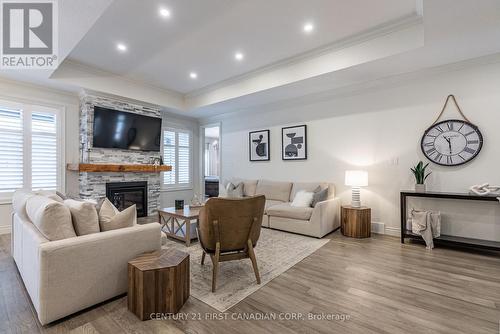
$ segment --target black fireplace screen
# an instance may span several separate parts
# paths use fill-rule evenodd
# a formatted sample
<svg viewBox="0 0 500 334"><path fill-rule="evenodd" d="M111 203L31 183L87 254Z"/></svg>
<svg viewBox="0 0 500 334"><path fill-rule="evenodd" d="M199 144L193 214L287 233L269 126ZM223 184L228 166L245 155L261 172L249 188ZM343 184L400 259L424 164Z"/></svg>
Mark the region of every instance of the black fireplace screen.
<svg viewBox="0 0 500 334"><path fill-rule="evenodd" d="M121 211L126 208L136 204L138 218L147 216L147 181L142 182L124 182L106 183L106 196L113 204L117 209Z"/></svg>

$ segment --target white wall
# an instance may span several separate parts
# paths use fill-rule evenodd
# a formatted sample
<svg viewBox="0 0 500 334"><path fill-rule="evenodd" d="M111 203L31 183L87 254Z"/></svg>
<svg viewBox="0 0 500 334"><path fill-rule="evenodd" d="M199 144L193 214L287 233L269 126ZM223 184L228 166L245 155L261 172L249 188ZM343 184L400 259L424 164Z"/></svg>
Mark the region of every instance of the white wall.
<svg viewBox="0 0 500 334"><path fill-rule="evenodd" d="M0 79L0 99L15 101L19 101L55 107L62 107L65 111L65 135L64 133L65 140L64 144L65 148L65 161L78 161L78 137L79 129L78 122L79 116L78 101L78 97L75 95L38 86L4 79ZM12 210L10 201L0 202L0 233L10 233L11 210ZM66 173L65 185L66 183L66 190L77 182L71 173Z"/></svg>
<svg viewBox="0 0 500 334"><path fill-rule="evenodd" d="M337 193L345 204L350 203L350 189L344 186L344 171L348 169L366 169L369 173L370 185L362 191L362 202L372 208L372 221L385 223L386 233L399 234L399 190L413 188L414 181L408 168L420 160L425 160L420 150L419 143L424 130L432 123L439 112L447 95L453 93L469 119L478 125L483 134L485 142L481 153L473 162L459 167L449 167L431 166L433 173L428 180L428 190L466 192L471 185L485 182L500 185L500 130L500 63L470 67L445 73L425 74L404 82L386 84L385 86L343 96L324 95L284 102L279 106L269 106L246 113L239 113L202 120L206 123L222 121L222 179L234 177L305 181L331 181L337 185ZM443 230L453 234L500 240L500 204L490 204L441 201L441 205L432 204L443 211ZM308 124L308 161L281 161L281 126ZM271 162L248 162L248 131L271 129ZM460 117L451 105L444 117ZM433 206L421 203L412 205L424 208Z"/></svg>

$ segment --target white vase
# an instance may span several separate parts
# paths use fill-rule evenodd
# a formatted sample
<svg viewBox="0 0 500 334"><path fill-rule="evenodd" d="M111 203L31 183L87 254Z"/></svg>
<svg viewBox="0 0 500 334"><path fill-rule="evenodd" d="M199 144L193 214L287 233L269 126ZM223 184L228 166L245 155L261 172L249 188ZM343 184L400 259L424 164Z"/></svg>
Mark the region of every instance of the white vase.
<svg viewBox="0 0 500 334"><path fill-rule="evenodd" d="M415 184L415 191L421 193L426 192L426 188L425 184Z"/></svg>

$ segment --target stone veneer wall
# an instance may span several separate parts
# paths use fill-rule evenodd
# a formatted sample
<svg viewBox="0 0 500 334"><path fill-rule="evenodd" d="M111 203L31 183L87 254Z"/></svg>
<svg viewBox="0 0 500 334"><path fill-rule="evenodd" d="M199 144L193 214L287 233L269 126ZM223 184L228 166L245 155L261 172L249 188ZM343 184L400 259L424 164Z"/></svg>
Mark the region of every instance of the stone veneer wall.
<svg viewBox="0 0 500 334"><path fill-rule="evenodd" d="M80 101L80 159L82 159L82 149L85 163L116 163L139 164L149 164L151 157L160 157L160 152L151 152L111 149L92 148L94 110L94 106L97 106L154 117L161 117L160 108L135 104L103 97L86 94L81 96ZM106 196L105 184L109 182L124 182L147 181L148 185L148 215L152 214L159 208L160 202L160 173L79 173L79 193L81 198L90 198L97 199ZM90 143L90 152L87 153L86 144L82 146L82 143Z"/></svg>

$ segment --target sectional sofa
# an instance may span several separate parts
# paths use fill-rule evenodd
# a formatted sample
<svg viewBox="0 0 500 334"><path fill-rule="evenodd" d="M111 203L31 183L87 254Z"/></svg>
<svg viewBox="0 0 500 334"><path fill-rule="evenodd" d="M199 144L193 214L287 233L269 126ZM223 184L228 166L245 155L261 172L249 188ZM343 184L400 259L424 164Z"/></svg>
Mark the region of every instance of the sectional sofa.
<svg viewBox="0 0 500 334"><path fill-rule="evenodd" d="M233 178L227 180L220 185L221 192L220 196L226 196L225 191L226 187L229 182L236 184L243 183L243 196L265 195L266 201L262 226L269 228L291 232L320 238L340 227L340 199L335 198L335 189L333 184L325 182L288 182L264 180L249 180ZM322 189L328 188L328 197L326 200L319 202L313 207L296 207L290 205L298 191L304 190L312 192L319 187Z"/></svg>

